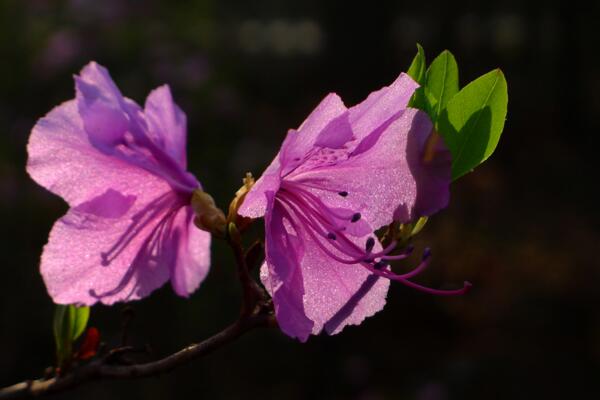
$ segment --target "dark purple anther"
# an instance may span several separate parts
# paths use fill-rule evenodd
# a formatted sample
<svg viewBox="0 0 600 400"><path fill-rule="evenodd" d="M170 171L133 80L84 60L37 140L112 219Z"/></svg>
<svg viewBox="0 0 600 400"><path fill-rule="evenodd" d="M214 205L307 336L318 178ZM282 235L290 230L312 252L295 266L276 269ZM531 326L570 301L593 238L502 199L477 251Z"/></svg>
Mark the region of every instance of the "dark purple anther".
<svg viewBox="0 0 600 400"><path fill-rule="evenodd" d="M380 270L384 268L388 265L386 262L382 261L378 261L378 262L374 264L373 268L377 270Z"/></svg>
<svg viewBox="0 0 600 400"><path fill-rule="evenodd" d="M360 220L361 219L361 215L360 213L356 213L354 214L353 214L351 218L351 222L354 223Z"/></svg>
<svg viewBox="0 0 600 400"><path fill-rule="evenodd" d="M348 192L346 191L340 191L342 192L338 192L338 195L342 197L346 197L348 196Z"/></svg>
<svg viewBox="0 0 600 400"><path fill-rule="evenodd" d="M375 244L375 240L373 237L369 237L366 242L366 249L367 253L370 253L372 250Z"/></svg>
<svg viewBox="0 0 600 400"><path fill-rule="evenodd" d="M427 248L425 248L423 252L422 259L424 260L428 259L431 255L431 250L428 246Z"/></svg>

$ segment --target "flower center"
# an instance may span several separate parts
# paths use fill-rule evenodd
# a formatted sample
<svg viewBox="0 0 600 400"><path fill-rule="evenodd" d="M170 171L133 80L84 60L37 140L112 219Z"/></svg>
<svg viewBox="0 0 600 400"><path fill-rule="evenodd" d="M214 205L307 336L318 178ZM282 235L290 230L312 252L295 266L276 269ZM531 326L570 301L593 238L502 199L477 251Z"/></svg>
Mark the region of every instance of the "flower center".
<svg viewBox="0 0 600 400"><path fill-rule="evenodd" d="M412 245L393 255L397 247L397 242L393 241L386 247L378 251L374 251L377 242L372 231L367 222L363 220L360 212L346 209L334 209L328 206L316 195L310 189L318 188L313 184L308 185L302 182L290 181L283 181L275 200L279 203L284 217L297 233L303 232L328 256L340 263L350 265L358 264L377 276L400 282L415 289L435 295L456 295L465 293L471 285L466 281L463 288L455 290L438 290L422 286L409 280L426 268L429 262L431 252L427 248L424 252L422 260L412 271L404 274L397 274L391 271L389 263L392 261L406 259L412 252ZM356 237L368 236L363 246L357 244ZM340 191L338 195L344 198L352 196L352 192Z"/></svg>

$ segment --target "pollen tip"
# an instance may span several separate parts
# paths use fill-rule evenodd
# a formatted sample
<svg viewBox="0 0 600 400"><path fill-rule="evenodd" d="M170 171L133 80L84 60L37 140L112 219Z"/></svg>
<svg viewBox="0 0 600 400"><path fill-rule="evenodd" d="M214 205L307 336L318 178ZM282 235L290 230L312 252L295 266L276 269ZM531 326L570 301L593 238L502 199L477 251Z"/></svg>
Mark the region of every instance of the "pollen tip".
<svg viewBox="0 0 600 400"><path fill-rule="evenodd" d="M374 268L378 270L385 268L385 267L390 264L385 263L387 262L382 261L378 261L378 262L374 264Z"/></svg>
<svg viewBox="0 0 600 400"><path fill-rule="evenodd" d="M424 260L428 259L431 255L432 253L430 248L428 247L426 248L425 248L423 252L422 259Z"/></svg>
<svg viewBox="0 0 600 400"><path fill-rule="evenodd" d="M362 217L360 213L356 213L354 214L353 214L351 218L351 222L354 223L361 219L361 217Z"/></svg>
<svg viewBox="0 0 600 400"><path fill-rule="evenodd" d="M110 265L110 261L108 259L108 255L105 253L101 253L101 265L104 266L108 266Z"/></svg>

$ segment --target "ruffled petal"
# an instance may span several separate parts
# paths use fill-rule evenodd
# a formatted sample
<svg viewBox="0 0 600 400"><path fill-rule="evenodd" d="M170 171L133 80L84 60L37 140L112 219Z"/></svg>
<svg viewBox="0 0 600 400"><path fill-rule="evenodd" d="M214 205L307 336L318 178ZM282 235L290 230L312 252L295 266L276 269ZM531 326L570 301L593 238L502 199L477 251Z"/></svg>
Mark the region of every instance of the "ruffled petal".
<svg viewBox="0 0 600 400"><path fill-rule="evenodd" d="M280 184L281 177L306 161L305 159L310 156L309 152L316 146L339 147L351 138L352 132L349 123L347 110L339 96L332 94L327 95L297 130L290 130L287 135L278 154L247 195L239 210L239 214L247 217L256 218L263 216L266 210L267 202L265 195L267 191L277 192Z"/></svg>
<svg viewBox="0 0 600 400"><path fill-rule="evenodd" d="M362 139L378 128L400 112L405 109L410 99L414 92L419 86L411 77L402 72L397 79L390 85L370 94L367 99L355 106L350 108L350 121L355 135L358 139Z"/></svg>
<svg viewBox="0 0 600 400"><path fill-rule="evenodd" d="M198 229L193 223L194 213L190 207L183 207L178 213L174 221L174 225L171 231L168 247L175 250L175 258L170 265L173 266L171 276L171 283L174 290L180 296L186 297L195 291L206 276L208 272L210 264L210 251L211 235L207 232Z"/></svg>
<svg viewBox="0 0 600 400"><path fill-rule="evenodd" d="M302 261L302 274L305 293L304 300L304 307L307 317L314 322L313 334L319 334L323 328L329 334L338 334L346 325L359 325L364 319L373 315L383 309L390 283L388 279L376 277L363 267L358 264L351 265L340 263L323 252L314 241L304 233L303 243L305 251ZM370 235L366 235L360 238L353 238L356 244L362 247ZM381 246L377 241L373 252L381 251Z"/></svg>
<svg viewBox="0 0 600 400"><path fill-rule="evenodd" d="M109 188L127 194L132 186L143 190L147 187L154 187L159 180L155 175L139 167L98 151L89 141L83 127L75 101L69 101L55 108L45 117L39 120L33 129L28 142L28 154L27 171L35 181L52 192L64 198L70 205L74 206L99 195ZM165 183L160 187L167 188Z"/></svg>
<svg viewBox="0 0 600 400"><path fill-rule="evenodd" d="M336 334L348 325L357 325L383 308L390 280L377 278L359 264L348 264L339 262L316 243L317 238L310 234L305 223L295 218L285 206L276 201L273 209L266 214L266 238L267 256L261 272L261 280L273 298L278 323L285 333L302 341L306 341L310 334L318 334L324 329L330 334ZM372 232L356 237L349 237L359 248L363 247ZM349 258L328 244L320 244L328 247L330 251L340 258ZM376 241L373 247L374 252L381 251L381 245Z"/></svg>
<svg viewBox="0 0 600 400"><path fill-rule="evenodd" d="M186 157L186 129L187 124L185 115L181 109L175 103L168 85L163 85L150 93L146 100L144 112L148 125L149 133L153 141L176 161L182 169L186 169L187 164Z"/></svg>
<svg viewBox="0 0 600 400"><path fill-rule="evenodd" d="M75 76L76 90L76 98L79 112L83 123L83 127L89 138L90 143L99 150L107 154L113 154L116 146L124 141L124 137L127 132L132 132L141 135L143 120L141 116L141 109L132 101L124 98L110 76L107 70L95 62L92 62L82 69L80 76Z"/></svg>
<svg viewBox="0 0 600 400"><path fill-rule="evenodd" d="M141 193L144 189L138 188L139 192L123 193L110 189L102 194L71 209L55 223L43 252L41 260L41 272L50 295L57 304L93 304L99 301L105 304L138 299L146 296L169 280L172 255L162 244L170 235L172 217L178 210L180 202L169 190L160 194L158 185L150 189L156 197L150 200Z"/></svg>
<svg viewBox="0 0 600 400"><path fill-rule="evenodd" d="M389 224L395 219L401 222L407 222L421 216L428 215L446 206L449 198L450 170L449 160L443 150L439 150L434 162L424 163L423 157L427 140L432 131L432 125L426 114L414 109L408 109L364 138L357 147L366 150L354 153L337 163L304 171L295 175L291 179L312 186L313 193L320 197L329 207L349 209L360 213L369 223L373 229ZM342 192L348 193L343 197L338 194Z"/></svg>
<svg viewBox="0 0 600 400"><path fill-rule="evenodd" d="M302 272L300 265L304 253L303 243L299 241L297 234L290 229L288 221L284 221L284 215L279 205L274 204L274 192L267 192L268 204L269 208L265 216L265 228L266 260L261 270L261 280L272 297L278 323L282 331L288 335L297 338L303 342L307 340L313 329L313 322L306 316L303 303L304 290Z"/></svg>
<svg viewBox="0 0 600 400"><path fill-rule="evenodd" d="M306 340L310 334L318 334L324 329L330 334L336 334L348 325L357 325L383 308L390 280L373 277L370 272L358 264L347 264L339 262L323 251L306 229L302 222L297 220L279 203L274 206L272 213L267 213L267 260L261 271L261 280L273 297L278 322L285 333L302 341ZM367 239L372 235L368 234L350 238L357 246L363 247ZM330 251L342 258L349 258L330 246ZM381 250L381 245L376 241L372 251L377 252Z"/></svg>

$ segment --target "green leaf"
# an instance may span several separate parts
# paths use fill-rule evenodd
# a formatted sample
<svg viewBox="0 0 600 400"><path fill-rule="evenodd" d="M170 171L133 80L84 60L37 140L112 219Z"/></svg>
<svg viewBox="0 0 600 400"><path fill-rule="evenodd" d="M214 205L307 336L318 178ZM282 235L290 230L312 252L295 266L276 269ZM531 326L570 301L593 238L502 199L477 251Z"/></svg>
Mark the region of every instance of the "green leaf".
<svg viewBox="0 0 600 400"><path fill-rule="evenodd" d="M466 86L448 102L446 108L443 109L438 121L438 130L452 154L452 178L456 179L468 172L487 159L493 152L497 145L504 126L507 110L508 97L506 80L501 70L496 69L480 77Z"/></svg>
<svg viewBox="0 0 600 400"><path fill-rule="evenodd" d="M71 335L71 339L74 341L79 338L86 328L90 313L90 307L81 307L69 306L70 316L72 324Z"/></svg>
<svg viewBox="0 0 600 400"><path fill-rule="evenodd" d="M59 366L61 366L71 358L73 347L73 342L85 331L89 317L90 311L90 307L78 307L71 305L57 305L55 311L53 323L53 329L56 346L56 352Z"/></svg>
<svg viewBox="0 0 600 400"><path fill-rule="evenodd" d="M415 92L409 101L408 106L423 110L429 113L428 111L430 107L424 91L423 84L425 80L426 70L426 61L424 49L421 45L417 43L417 52L407 72L408 75L421 85Z"/></svg>
<svg viewBox="0 0 600 400"><path fill-rule="evenodd" d="M444 50L441 54L436 57L427 70L425 81L425 90L429 101L431 105L431 117L433 121L436 121L441 112L446 106L450 99L459 92L459 84L458 67L455 58L448 50Z"/></svg>
<svg viewBox="0 0 600 400"><path fill-rule="evenodd" d="M407 74L413 78L417 82L420 84L423 84L425 76L426 68L426 61L424 49L421 45L417 43L417 53L413 59L411 64L407 72Z"/></svg>
<svg viewBox="0 0 600 400"><path fill-rule="evenodd" d="M55 309L53 324L53 330L55 339L57 360L58 362L58 366L62 366L65 360L69 358L72 351L71 328L72 330L72 324L70 320L70 313L69 306L63 305L57 305Z"/></svg>

